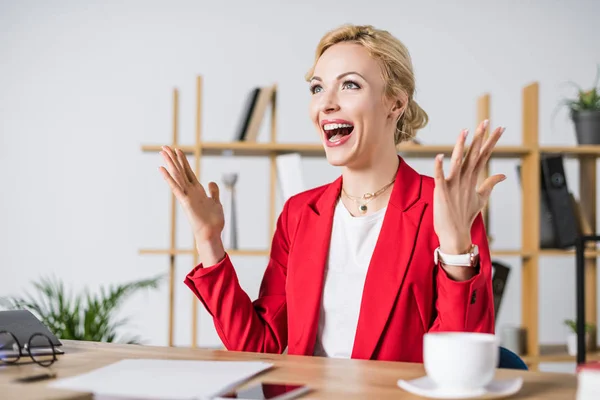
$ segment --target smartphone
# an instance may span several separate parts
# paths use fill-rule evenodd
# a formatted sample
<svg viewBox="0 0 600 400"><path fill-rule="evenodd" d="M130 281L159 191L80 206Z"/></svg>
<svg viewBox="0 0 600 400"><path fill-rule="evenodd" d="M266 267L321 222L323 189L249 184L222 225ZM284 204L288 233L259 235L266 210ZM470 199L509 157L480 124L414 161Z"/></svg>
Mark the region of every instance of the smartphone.
<svg viewBox="0 0 600 400"><path fill-rule="evenodd" d="M231 398L243 400L287 400L297 398L309 392L310 388L304 385L294 384L286 384L262 382L249 387L236 390L220 397L217 399L231 399Z"/></svg>

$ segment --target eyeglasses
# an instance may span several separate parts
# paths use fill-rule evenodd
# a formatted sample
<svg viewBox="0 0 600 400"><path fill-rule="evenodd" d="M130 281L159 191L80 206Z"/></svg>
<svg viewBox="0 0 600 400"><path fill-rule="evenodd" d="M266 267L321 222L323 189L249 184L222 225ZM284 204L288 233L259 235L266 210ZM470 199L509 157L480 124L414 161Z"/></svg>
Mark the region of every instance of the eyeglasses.
<svg viewBox="0 0 600 400"><path fill-rule="evenodd" d="M57 352L50 338L44 334L40 333L34 333L23 347L15 335L8 331L0 331L0 365L3 364L13 365L18 363L21 357L25 356L23 349L25 349L30 358L37 364L43 367L49 367L57 360L56 356Z"/></svg>

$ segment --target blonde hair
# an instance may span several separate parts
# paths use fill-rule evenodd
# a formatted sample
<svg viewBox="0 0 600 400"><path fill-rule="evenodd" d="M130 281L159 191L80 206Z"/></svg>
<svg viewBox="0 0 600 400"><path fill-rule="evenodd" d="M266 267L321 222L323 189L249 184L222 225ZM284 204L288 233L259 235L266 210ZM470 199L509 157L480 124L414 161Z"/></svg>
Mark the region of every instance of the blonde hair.
<svg viewBox="0 0 600 400"><path fill-rule="evenodd" d="M426 126L428 122L428 115L417 103L413 98L415 90L415 80L412 63L408 50L404 44L387 31L377 29L370 25L353 25L347 24L326 33L319 42L316 50L314 63L310 70L305 77L307 81L312 77L316 63L322 54L333 45L343 42L350 42L362 45L367 49L372 57L380 62L383 78L386 85L385 90L385 95L394 97L403 92L407 95L408 101L403 113L397 121L394 139L396 145L402 142L412 140L418 130Z"/></svg>

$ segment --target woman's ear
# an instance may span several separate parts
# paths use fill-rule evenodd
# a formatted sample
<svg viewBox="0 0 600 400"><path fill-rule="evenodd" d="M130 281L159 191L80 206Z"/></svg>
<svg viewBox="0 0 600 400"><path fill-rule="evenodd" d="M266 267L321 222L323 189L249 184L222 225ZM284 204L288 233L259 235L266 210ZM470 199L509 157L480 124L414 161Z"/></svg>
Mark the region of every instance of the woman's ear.
<svg viewBox="0 0 600 400"><path fill-rule="evenodd" d="M390 118L397 122L403 115L408 104L408 99L405 93L401 92L393 98L391 99L392 101L390 112Z"/></svg>
<svg viewBox="0 0 600 400"><path fill-rule="evenodd" d="M397 121L401 118L405 111L407 103L408 102L401 98L397 98L393 100L392 106L390 112L390 117L392 120Z"/></svg>

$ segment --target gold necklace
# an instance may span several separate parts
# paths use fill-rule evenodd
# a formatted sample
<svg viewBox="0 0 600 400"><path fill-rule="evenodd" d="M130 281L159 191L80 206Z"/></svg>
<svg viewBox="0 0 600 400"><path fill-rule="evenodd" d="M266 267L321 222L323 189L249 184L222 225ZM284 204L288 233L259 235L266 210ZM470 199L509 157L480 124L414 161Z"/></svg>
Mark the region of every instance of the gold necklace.
<svg viewBox="0 0 600 400"><path fill-rule="evenodd" d="M395 182L395 177L393 180L380 189L374 193L368 192L359 197L355 196L352 196L347 193L343 187L342 188L343 193L351 200L355 202L358 208L360 213L363 214L367 212L367 204L380 194L384 192L387 188ZM362 199L362 205L360 202Z"/></svg>

